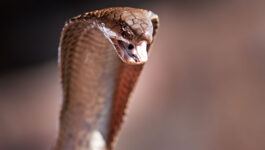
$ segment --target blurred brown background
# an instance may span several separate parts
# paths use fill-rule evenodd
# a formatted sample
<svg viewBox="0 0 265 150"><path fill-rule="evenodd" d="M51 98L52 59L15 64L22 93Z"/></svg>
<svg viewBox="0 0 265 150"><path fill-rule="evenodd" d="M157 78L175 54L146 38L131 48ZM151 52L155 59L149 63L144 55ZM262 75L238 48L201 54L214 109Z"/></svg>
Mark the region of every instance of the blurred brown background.
<svg viewBox="0 0 265 150"><path fill-rule="evenodd" d="M159 14L161 23L160 30L152 49L152 53L139 81L130 102L128 115L117 144L117 150L255 150L265 150L265 144L265 18L265 2L247 0L239 1L182 0L176 1L159 1L121 0L91 2L83 0L75 1L28 1L21 2L11 1L2 6L4 13L2 26L0 65L0 150L46 150L54 143L58 126L58 120L61 101L56 59L57 55L57 48L61 29L67 19L80 13L105 7L122 6L140 7L150 9Z"/></svg>

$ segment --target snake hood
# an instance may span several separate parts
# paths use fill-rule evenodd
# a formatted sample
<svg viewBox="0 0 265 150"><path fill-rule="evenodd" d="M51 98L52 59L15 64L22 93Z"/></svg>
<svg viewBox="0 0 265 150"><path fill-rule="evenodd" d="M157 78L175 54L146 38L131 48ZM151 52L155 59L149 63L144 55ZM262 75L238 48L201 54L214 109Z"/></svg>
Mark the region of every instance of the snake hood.
<svg viewBox="0 0 265 150"><path fill-rule="evenodd" d="M62 31L59 47L59 71L61 80L63 97L63 103L60 116L60 126L55 150L79 150L83 149L92 150L112 150L125 115L129 98L144 65L148 58L149 49L153 42L153 40L158 28L158 16L150 11L136 8L125 8L117 7L103 9L85 13L72 18L66 23Z"/></svg>

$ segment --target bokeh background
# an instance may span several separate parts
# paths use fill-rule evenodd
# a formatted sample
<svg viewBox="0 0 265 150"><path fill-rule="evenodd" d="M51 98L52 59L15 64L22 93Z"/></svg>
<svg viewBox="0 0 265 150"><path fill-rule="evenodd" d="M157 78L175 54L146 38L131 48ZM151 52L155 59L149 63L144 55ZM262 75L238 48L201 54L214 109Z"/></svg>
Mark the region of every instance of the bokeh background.
<svg viewBox="0 0 265 150"><path fill-rule="evenodd" d="M159 14L161 23L159 32L152 49L150 60L146 65L131 99L127 118L120 133L116 150L265 150L265 144L265 3L261 1L233 0L228 1L214 0L177 0L173 1L161 0L99 0L95 1L83 0L59 0L55 1L47 0L35 1L31 0L11 1L1 4L1 17L0 82L0 150L47 150L55 142L61 100L60 95L60 88L57 70L57 50L60 33L65 21L71 17L84 12L106 7L121 6L139 7L152 10Z"/></svg>

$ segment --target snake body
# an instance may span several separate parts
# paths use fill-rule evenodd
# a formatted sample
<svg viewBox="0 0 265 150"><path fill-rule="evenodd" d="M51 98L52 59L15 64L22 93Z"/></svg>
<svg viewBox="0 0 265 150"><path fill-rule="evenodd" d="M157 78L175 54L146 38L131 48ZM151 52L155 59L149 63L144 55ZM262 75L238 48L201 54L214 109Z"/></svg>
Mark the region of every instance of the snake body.
<svg viewBox="0 0 265 150"><path fill-rule="evenodd" d="M108 8L106 9L98 10L80 15L72 18L66 22L61 35L59 50L59 66L63 95L63 103L60 118L60 126L57 143L54 150L111 150L122 122L129 96L142 69L144 64L147 60L147 55L158 28L158 16L152 12L147 10L132 8Z"/></svg>

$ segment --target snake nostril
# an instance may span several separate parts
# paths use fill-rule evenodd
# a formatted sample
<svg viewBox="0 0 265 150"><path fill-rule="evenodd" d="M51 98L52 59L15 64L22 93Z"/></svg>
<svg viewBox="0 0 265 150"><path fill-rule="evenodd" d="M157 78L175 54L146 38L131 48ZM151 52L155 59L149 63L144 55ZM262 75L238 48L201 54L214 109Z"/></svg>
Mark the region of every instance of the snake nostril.
<svg viewBox="0 0 265 150"><path fill-rule="evenodd" d="M135 47L134 46L133 44L129 44L128 47L129 50L131 50Z"/></svg>

